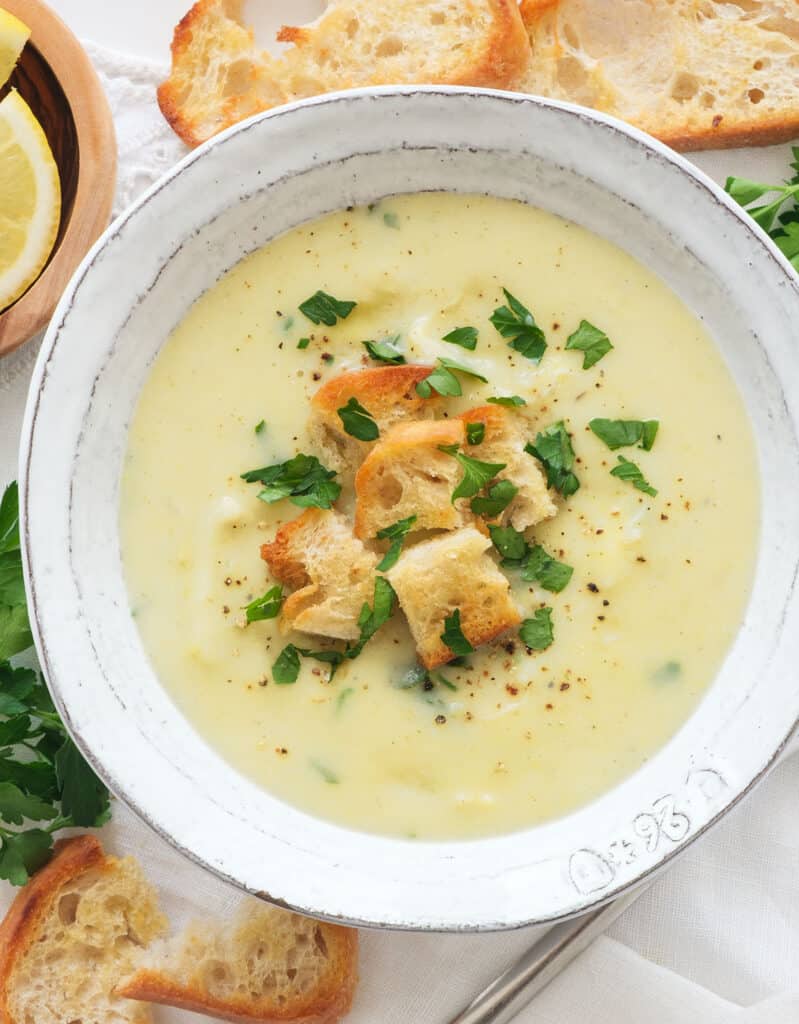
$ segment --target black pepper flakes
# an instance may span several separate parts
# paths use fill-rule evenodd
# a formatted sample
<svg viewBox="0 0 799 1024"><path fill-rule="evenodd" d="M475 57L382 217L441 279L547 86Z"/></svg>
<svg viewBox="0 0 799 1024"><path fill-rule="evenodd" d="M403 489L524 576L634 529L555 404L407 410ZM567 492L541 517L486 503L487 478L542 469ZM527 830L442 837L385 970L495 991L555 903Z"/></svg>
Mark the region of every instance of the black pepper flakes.
<svg viewBox="0 0 799 1024"><path fill-rule="evenodd" d="M588 590L593 593L599 593L599 588L594 582L590 582L586 585Z"/></svg>
<svg viewBox="0 0 799 1024"><path fill-rule="evenodd" d="M446 724L447 718L442 714L436 715L435 722L436 724L441 725Z"/></svg>

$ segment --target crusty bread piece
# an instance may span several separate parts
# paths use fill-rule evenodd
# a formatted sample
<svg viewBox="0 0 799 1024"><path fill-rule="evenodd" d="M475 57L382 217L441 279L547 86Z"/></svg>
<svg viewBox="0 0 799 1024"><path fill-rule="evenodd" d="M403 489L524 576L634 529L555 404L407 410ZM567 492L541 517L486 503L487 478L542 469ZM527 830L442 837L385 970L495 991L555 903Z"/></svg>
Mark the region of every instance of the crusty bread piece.
<svg viewBox="0 0 799 1024"><path fill-rule="evenodd" d="M518 488L518 492L501 516L501 523L509 523L516 529L521 531L555 515L557 507L547 487L546 478L537 461L524 451L525 444L535 435L529 421L523 414L497 405L487 405L464 412L461 417L464 423L481 422L486 427L482 444L468 448L470 454L484 462L503 463L507 467L498 474L498 479L508 479Z"/></svg>
<svg viewBox="0 0 799 1024"><path fill-rule="evenodd" d="M349 1011L357 981L357 934L356 930L319 922L252 900L246 902L233 920L222 925L211 922L194 922L177 938L156 944L146 952L138 969L118 987L117 992L125 997L179 1007L235 1022L269 1024L333 1024Z"/></svg>
<svg viewBox="0 0 799 1024"><path fill-rule="evenodd" d="M277 39L294 44L280 58L256 49L253 34L241 24L242 0L199 0L176 27L172 44L172 72L157 92L161 110L175 132L190 145L196 145L241 119L281 103L330 91L369 85L416 82L506 87L522 74L529 58L529 43L515 0L383 0L330 0L324 13L308 26L284 26Z"/></svg>
<svg viewBox="0 0 799 1024"><path fill-rule="evenodd" d="M356 474L355 483L356 502L355 521L355 535L364 539L374 537L378 531L412 515L416 516L414 530L457 528L473 518L467 503L462 500L452 503L452 494L463 475L463 470L452 456L439 450L439 446L462 445L465 441L465 425L460 419L399 423L376 443Z"/></svg>
<svg viewBox="0 0 799 1024"><path fill-rule="evenodd" d="M338 412L353 396L374 418L382 435L394 424L407 419L425 419L433 416L441 405L441 398L435 393L427 400L417 394L415 386L432 372L432 366L414 365L401 365L372 368L342 373L325 383L313 396L309 424L310 437L324 464L344 475L354 474L363 459L375 442L360 441L345 432Z"/></svg>
<svg viewBox="0 0 799 1024"><path fill-rule="evenodd" d="M429 669L448 662L455 656L441 639L447 616L459 608L461 628L465 637L475 648L490 641L519 624L521 617L511 598L509 581L486 552L492 542L472 526L416 544L405 550L387 575L409 624L421 663Z"/></svg>
<svg viewBox="0 0 799 1024"><path fill-rule="evenodd" d="M772 143L799 136L799 3L795 0L556 0L522 0L522 13L530 34L533 53L527 73L515 87L521 91L572 101L621 117L678 149L687 150Z"/></svg>
<svg viewBox="0 0 799 1024"><path fill-rule="evenodd" d="M99 841L89 834L57 842L54 856L17 895L0 929L0 1020L7 1024L147 1024L152 1020L147 1005L126 1001L113 993L120 978L131 970L142 947L165 932L166 922L158 907L157 898L133 857L120 860L105 855Z"/></svg>
<svg viewBox="0 0 799 1024"><path fill-rule="evenodd" d="M309 508L297 518L280 528L273 542L262 545L260 554L278 580L298 589L284 600L279 624L284 631L294 630L342 639L357 639L360 635L358 619L364 603L371 603L374 591L374 579L378 556L353 535L351 524L344 516L333 510Z"/></svg>

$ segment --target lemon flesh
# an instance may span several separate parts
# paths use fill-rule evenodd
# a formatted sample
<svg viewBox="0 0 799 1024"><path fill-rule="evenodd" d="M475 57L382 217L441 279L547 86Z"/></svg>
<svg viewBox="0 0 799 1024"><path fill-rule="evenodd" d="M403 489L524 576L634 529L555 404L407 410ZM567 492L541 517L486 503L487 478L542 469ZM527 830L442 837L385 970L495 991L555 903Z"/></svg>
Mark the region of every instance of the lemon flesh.
<svg viewBox="0 0 799 1024"><path fill-rule="evenodd" d="M0 8L0 88L5 84L10 76L25 45L30 36L30 30L24 23L8 12Z"/></svg>
<svg viewBox="0 0 799 1024"><path fill-rule="evenodd" d="M12 91L0 104L0 310L7 307L26 291L43 269L53 248L59 227L61 198L58 170L44 132L28 106L16 91Z"/></svg>

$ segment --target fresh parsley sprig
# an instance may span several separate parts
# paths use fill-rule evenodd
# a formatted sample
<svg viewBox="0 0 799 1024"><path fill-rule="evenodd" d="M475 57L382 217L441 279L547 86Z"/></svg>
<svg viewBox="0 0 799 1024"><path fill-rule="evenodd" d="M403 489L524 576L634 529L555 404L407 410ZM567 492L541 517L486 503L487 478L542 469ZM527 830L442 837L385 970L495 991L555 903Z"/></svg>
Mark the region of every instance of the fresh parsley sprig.
<svg viewBox="0 0 799 1024"><path fill-rule="evenodd" d="M792 151L794 159L790 165L795 174L782 185L765 184L738 177L728 177L725 186L726 190L753 218L768 234L795 268L799 271L799 146L793 146ZM775 198L758 205L758 200L775 193Z"/></svg>
<svg viewBox="0 0 799 1024"><path fill-rule="evenodd" d="M365 340L363 344L371 358L376 361L384 363L388 365L401 365L406 363L405 357L398 347L399 335L392 336L378 340Z"/></svg>
<svg viewBox="0 0 799 1024"><path fill-rule="evenodd" d="M283 603L283 593L282 586L276 585L268 590L265 594L254 600L245 607L246 619L248 623L276 618L279 613Z"/></svg>
<svg viewBox="0 0 799 1024"><path fill-rule="evenodd" d="M649 484L639 466L635 463L619 455L618 457L618 464L615 468L611 470L611 475L620 479L631 483L637 489L653 497L658 495L658 491Z"/></svg>
<svg viewBox="0 0 799 1024"><path fill-rule="evenodd" d="M466 422L466 430L467 442L470 446L482 444L485 436L485 424L481 422Z"/></svg>
<svg viewBox="0 0 799 1024"><path fill-rule="evenodd" d="M338 409L337 412L346 433L360 440L368 442L376 440L380 437L379 428L372 414L354 397L350 397L346 405Z"/></svg>
<svg viewBox="0 0 799 1024"><path fill-rule="evenodd" d="M589 369L604 357L614 347L606 334L586 320L581 320L578 329L569 336L564 349L583 351L583 369Z"/></svg>
<svg viewBox="0 0 799 1024"><path fill-rule="evenodd" d="M464 470L464 476L453 493L451 499L453 503L460 498L472 497L476 495L494 479L500 471L506 468L506 464L497 464L481 461L466 455L460 451L458 445L440 445L438 449L455 458Z"/></svg>
<svg viewBox="0 0 799 1024"><path fill-rule="evenodd" d="M527 402L523 397L516 395L511 396L504 396L490 397L486 399L487 403L511 408L516 407L527 406Z"/></svg>
<svg viewBox="0 0 799 1024"><path fill-rule="evenodd" d="M438 361L439 365L425 378L416 384L416 392L423 398L430 398L434 391L444 397L457 397L463 394L460 382L453 371L466 374L487 383L487 378L471 368L445 357L440 357Z"/></svg>
<svg viewBox="0 0 799 1024"><path fill-rule="evenodd" d="M574 571L572 567L556 559L539 544L530 545L521 533L512 527L489 526L489 531L494 545L502 556L501 567L519 571L522 579L527 582L538 582L543 589L557 593L561 592L570 582Z"/></svg>
<svg viewBox="0 0 799 1024"><path fill-rule="evenodd" d="M474 351L477 345L478 335L478 330L472 326L463 326L455 329L443 336L443 341L460 346L467 350Z"/></svg>
<svg viewBox="0 0 799 1024"><path fill-rule="evenodd" d="M386 572L394 566L399 558L405 538L416 522L417 516L412 515L378 531L376 535L378 539L388 539L392 543L383 558L377 566L377 571Z"/></svg>
<svg viewBox="0 0 799 1024"><path fill-rule="evenodd" d="M659 427L659 421L655 420L642 421L638 420L614 420L603 418L594 418L589 423L590 430L612 450L625 447L636 445L647 451L652 449Z"/></svg>
<svg viewBox="0 0 799 1024"><path fill-rule="evenodd" d="M487 519L496 519L510 504L518 492L518 488L509 480L500 480L487 488L485 495L478 495L471 500L470 507L475 514Z"/></svg>
<svg viewBox="0 0 799 1024"><path fill-rule="evenodd" d="M572 472L575 456L570 437L563 421L558 421L537 434L535 445L528 443L525 447L525 451L540 461L545 469L548 486L557 490L565 497L571 496L579 489L580 483L576 475Z"/></svg>
<svg viewBox="0 0 799 1024"><path fill-rule="evenodd" d="M474 648L462 631L460 609L456 608L451 614L445 617L444 630L440 638L445 645L458 657L473 653Z"/></svg>
<svg viewBox="0 0 799 1024"><path fill-rule="evenodd" d="M508 305L498 307L490 317L490 321L502 337L506 338L510 347L535 363L539 363L547 348L547 343L542 329L537 325L534 317L530 310L505 288L502 289Z"/></svg>
<svg viewBox="0 0 799 1024"><path fill-rule="evenodd" d="M552 608L548 607L536 609L532 618L528 618L523 621L518 635L527 648L538 651L545 650L554 642L554 631L552 621Z"/></svg>
<svg viewBox="0 0 799 1024"><path fill-rule="evenodd" d="M307 319L316 325L323 324L332 327L341 319L346 319L357 305L356 301L340 300L323 291L319 290L299 305L299 309Z"/></svg>
<svg viewBox="0 0 799 1024"><path fill-rule="evenodd" d="M20 547L17 484L11 483L0 501L0 877L16 885L24 885L32 873L49 860L55 832L68 827L98 827L109 818L109 795L67 733L40 675L31 668L12 666L10 659L25 652L32 644L25 600Z"/></svg>
<svg viewBox="0 0 799 1024"><path fill-rule="evenodd" d="M317 507L328 510L340 495L341 487L334 479L336 473L325 468L316 457L301 453L290 460L242 473L240 478L249 483L259 482L265 486L258 494L258 498L267 503L273 503L287 497L292 503L300 507Z"/></svg>

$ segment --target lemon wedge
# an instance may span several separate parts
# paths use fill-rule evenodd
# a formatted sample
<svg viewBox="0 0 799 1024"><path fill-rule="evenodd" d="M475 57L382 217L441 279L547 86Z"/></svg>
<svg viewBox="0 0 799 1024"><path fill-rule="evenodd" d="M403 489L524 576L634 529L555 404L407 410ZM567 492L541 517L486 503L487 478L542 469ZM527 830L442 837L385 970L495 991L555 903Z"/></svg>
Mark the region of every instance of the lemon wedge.
<svg viewBox="0 0 799 1024"><path fill-rule="evenodd" d="M59 227L61 200L58 170L43 130L28 106L16 91L11 91L0 104L0 311L17 299L41 273L53 248Z"/></svg>
<svg viewBox="0 0 799 1024"><path fill-rule="evenodd" d="M30 35L30 30L24 23L8 12L0 8L0 87L7 82Z"/></svg>

